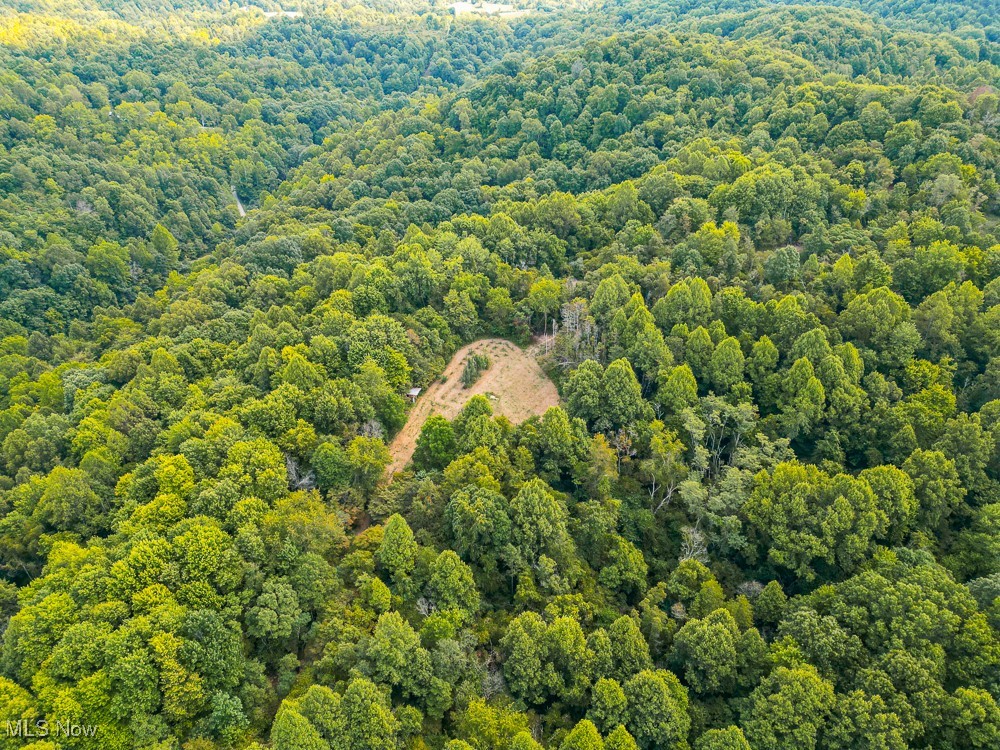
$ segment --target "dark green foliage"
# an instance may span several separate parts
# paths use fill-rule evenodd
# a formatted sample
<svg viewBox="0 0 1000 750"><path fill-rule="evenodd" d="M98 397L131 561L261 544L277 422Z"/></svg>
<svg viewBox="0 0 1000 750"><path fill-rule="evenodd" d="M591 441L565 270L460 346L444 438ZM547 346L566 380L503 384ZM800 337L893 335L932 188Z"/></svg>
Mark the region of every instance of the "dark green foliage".
<svg viewBox="0 0 1000 750"><path fill-rule="evenodd" d="M332 750L847 750L993 750L1000 742L1000 31L991 2L748 0L517 4L527 15L485 18L419 2L309 2L300 8L187 0L20 2L0 19L0 717L97 723L101 748ZM407 421L406 391L433 383L459 348L489 334L528 344L557 385L562 403L515 425L506 404L475 395L452 420L436 414L422 424L411 465L386 477L392 442ZM471 386L491 362L481 353L463 361L462 385Z"/></svg>
<svg viewBox="0 0 1000 750"><path fill-rule="evenodd" d="M481 353L473 353L466 358L460 378L464 388L468 388L476 382L484 371L490 367L491 363L490 357Z"/></svg>

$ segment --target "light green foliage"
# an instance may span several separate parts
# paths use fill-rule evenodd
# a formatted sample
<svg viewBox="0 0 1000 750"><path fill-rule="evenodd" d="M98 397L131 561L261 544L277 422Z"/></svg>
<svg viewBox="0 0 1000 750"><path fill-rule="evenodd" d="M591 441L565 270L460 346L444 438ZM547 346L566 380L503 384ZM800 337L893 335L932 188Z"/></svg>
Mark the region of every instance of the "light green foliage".
<svg viewBox="0 0 1000 750"><path fill-rule="evenodd" d="M880 519L884 519L882 526L876 530L876 536L891 542L897 542L901 540L914 521L917 511L917 503L912 482L906 473L892 466L884 466L863 470L859 476L871 486L880 512Z"/></svg>
<svg viewBox="0 0 1000 750"><path fill-rule="evenodd" d="M311 458L311 463L314 469L319 487L326 489L349 486L352 476L352 469L342 446L335 441L321 443L315 450Z"/></svg>
<svg viewBox="0 0 1000 750"><path fill-rule="evenodd" d="M608 629L608 633L611 644L612 668L612 675L623 683L632 675L651 666L647 642L632 617L622 616L613 622Z"/></svg>
<svg viewBox="0 0 1000 750"><path fill-rule="evenodd" d="M731 614L723 609L717 609L702 618L689 621L677 632L674 644L679 660L686 665L685 680L697 693L730 692L736 680L738 664L737 646L739 630Z"/></svg>
<svg viewBox="0 0 1000 750"><path fill-rule="evenodd" d="M542 554L549 554L556 559L565 556L571 543L566 529L567 515L565 507L553 494L545 483L537 478L524 485L510 503L510 513L512 524L512 540L527 561L534 561Z"/></svg>
<svg viewBox="0 0 1000 750"><path fill-rule="evenodd" d="M711 729L700 736L695 742L694 746L695 750L750 750L751 747L747 741L742 730L738 727L733 726L722 729Z"/></svg>
<svg viewBox="0 0 1000 750"><path fill-rule="evenodd" d="M678 415L685 409L692 406L697 402L698 392L698 385L690 366L686 364L682 364L667 371L661 371L660 382L657 399L671 415Z"/></svg>
<svg viewBox="0 0 1000 750"><path fill-rule="evenodd" d="M809 581L817 575L817 565L824 563L851 572L870 551L873 536L878 528L887 524L884 514L880 513L872 490L868 483L842 474L832 477L812 466L783 463L775 467L772 473L761 473L755 480L755 487L744 508L747 521L757 533L770 561Z"/></svg>
<svg viewBox="0 0 1000 750"><path fill-rule="evenodd" d="M353 472L353 485L370 491L377 485L390 461L390 455L386 447L380 439L360 436L351 440L347 447L347 461Z"/></svg>
<svg viewBox="0 0 1000 750"><path fill-rule="evenodd" d="M595 683L592 694L588 717L599 729L608 732L625 722L627 701L621 685L613 679L601 678Z"/></svg>
<svg viewBox="0 0 1000 750"><path fill-rule="evenodd" d="M650 496L651 508L654 513L669 505L679 485L688 475L688 468L684 462L685 447L672 430L666 429L662 422L655 420L650 425L651 431L649 457L641 463L640 468L643 477L646 482Z"/></svg>
<svg viewBox="0 0 1000 750"><path fill-rule="evenodd" d="M401 581L408 577L413 570L415 563L417 547L412 531L403 516L396 514L388 519L382 536L382 540L376 553L376 557L379 563L394 580Z"/></svg>
<svg viewBox="0 0 1000 750"><path fill-rule="evenodd" d="M276 717L271 730L271 742L276 750L327 750L330 746L321 736L317 729L304 717L292 708L284 708Z"/></svg>
<svg viewBox="0 0 1000 750"><path fill-rule="evenodd" d="M832 685L821 678L811 666L794 668L779 667L754 690L744 711L741 722L751 747L775 750L798 748L816 748L819 735L825 728L829 715L836 702Z"/></svg>
<svg viewBox="0 0 1000 750"><path fill-rule="evenodd" d="M730 337L719 343L712 354L709 365L710 381L719 393L725 393L738 383L742 382L744 378L745 359L738 340Z"/></svg>
<svg viewBox="0 0 1000 750"><path fill-rule="evenodd" d="M463 609L471 613L478 609L479 597L471 571L454 551L446 550L438 555L431 567L429 586L435 604L440 608L448 609L455 608Z"/></svg>
<svg viewBox="0 0 1000 750"><path fill-rule="evenodd" d="M93 722L108 750L545 750L992 749L1000 747L1000 131L1000 27L992 0L865 0L789 3L624 0L604 6L537 0L502 18L423 2L247 4L189 0L126 2L7 3L0 39L0 717ZM459 387L434 389L446 402L407 407L405 392L437 381L458 350L485 335L506 337L536 361L560 400L484 344L503 390L451 402ZM0 748L90 748L85 739L0 737ZM410 447L413 464L386 476Z"/></svg>
<svg viewBox="0 0 1000 750"><path fill-rule="evenodd" d="M360 645L363 655L362 664L367 675L380 684L387 685L400 690L411 698L424 698L431 687L432 674L429 653L419 646L419 636L409 624L396 612L390 611L380 615L371 636Z"/></svg>
<svg viewBox="0 0 1000 750"><path fill-rule="evenodd" d="M517 745L526 750L532 750L531 744L533 741L529 732L527 715L499 706L492 705L479 698L473 700L460 716L458 722L458 735L476 750L498 750Z"/></svg>
<svg viewBox="0 0 1000 750"><path fill-rule="evenodd" d="M449 421L439 415L432 415L424 424L417 442L414 454L414 462L418 465L431 469L444 469L456 456L456 448L454 431Z"/></svg>
<svg viewBox="0 0 1000 750"><path fill-rule="evenodd" d="M839 696L821 745L832 748L839 747L864 746L882 747L888 750L902 750L908 746L904 739L901 719L889 710L881 696L866 696L862 691L855 691L845 696Z"/></svg>
<svg viewBox="0 0 1000 750"><path fill-rule="evenodd" d="M354 748L361 750L390 750L397 747L398 722L391 712L385 695L373 683L363 679L356 679L351 681L341 700L341 709L343 716L343 730L339 737L333 740L331 747L335 750Z"/></svg>
<svg viewBox="0 0 1000 750"><path fill-rule="evenodd" d="M496 567L499 557L511 541L512 527L506 507L506 499L500 494L483 488L467 487L454 493L445 510L445 518L451 535L453 548L466 560L485 566Z"/></svg>
<svg viewBox="0 0 1000 750"><path fill-rule="evenodd" d="M526 613L514 619L508 627L501 645L507 656L504 665L504 674L511 693L528 703L538 703L542 701L546 692L545 677L543 672L544 662L547 657L544 641L544 635L547 631L547 627L543 620L535 613Z"/></svg>
<svg viewBox="0 0 1000 750"><path fill-rule="evenodd" d="M623 725L619 725L606 736L605 743L605 750L637 750L638 746L633 738Z"/></svg>
<svg viewBox="0 0 1000 750"><path fill-rule="evenodd" d="M603 375L601 383L602 403L597 423L598 427L604 429L623 427L634 423L648 416L650 410L648 404L641 398L641 388L628 361L620 359L610 363Z"/></svg>
<svg viewBox="0 0 1000 750"><path fill-rule="evenodd" d="M279 640L289 638L299 623L301 613L297 596L293 588L287 583L280 580L269 580L265 583L263 592L256 598L255 606L248 611L248 633L259 638Z"/></svg>
<svg viewBox="0 0 1000 750"><path fill-rule="evenodd" d="M642 399L642 388L629 361L625 359L618 359L608 365L606 369L588 359L574 372L567 383L567 402L570 415L582 419L597 430L608 431L632 425L641 420L648 419L650 412L649 404Z"/></svg>
<svg viewBox="0 0 1000 750"><path fill-rule="evenodd" d="M686 737L690 726L687 691L672 673L661 670L655 671L645 670L632 677L624 686L627 702L627 720L625 725L640 748L684 748L687 743Z"/></svg>
<svg viewBox="0 0 1000 750"><path fill-rule="evenodd" d="M575 726L567 735L560 746L560 750L604 750L605 746L600 734L594 724L588 720L584 719Z"/></svg>
<svg viewBox="0 0 1000 750"><path fill-rule="evenodd" d="M622 537L614 537L604 563L601 567L599 578L600 583L609 589L622 595L627 599L637 597L646 591L648 567L640 550Z"/></svg>
<svg viewBox="0 0 1000 750"><path fill-rule="evenodd" d="M937 528L943 520L947 518L961 502L966 492L960 481L954 462L939 451L916 450L907 459L902 468L910 477L914 486L914 494L918 505L917 520L921 525L929 530Z"/></svg>
<svg viewBox="0 0 1000 750"><path fill-rule="evenodd" d="M775 624L783 618L787 603L787 598L779 582L771 581L765 586L753 603L755 621L766 624Z"/></svg>

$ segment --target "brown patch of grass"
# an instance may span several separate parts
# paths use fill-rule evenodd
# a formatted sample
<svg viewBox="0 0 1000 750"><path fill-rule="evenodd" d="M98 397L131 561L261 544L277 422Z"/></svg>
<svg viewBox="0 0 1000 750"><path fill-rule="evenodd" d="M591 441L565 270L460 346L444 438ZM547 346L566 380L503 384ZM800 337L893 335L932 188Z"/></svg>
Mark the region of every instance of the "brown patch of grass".
<svg viewBox="0 0 1000 750"><path fill-rule="evenodd" d="M473 395L492 394L490 401L495 415L505 416L516 424L534 415L540 415L560 401L555 386L542 370L531 351L522 350L511 342L503 339L483 339L463 347L452 358L441 377L433 381L416 401L403 428L395 437L389 447L392 460L386 472L389 476L403 469L412 457L423 424L432 414L439 414L452 420ZM460 376L466 356L475 352L489 352L492 363L472 386L463 389Z"/></svg>

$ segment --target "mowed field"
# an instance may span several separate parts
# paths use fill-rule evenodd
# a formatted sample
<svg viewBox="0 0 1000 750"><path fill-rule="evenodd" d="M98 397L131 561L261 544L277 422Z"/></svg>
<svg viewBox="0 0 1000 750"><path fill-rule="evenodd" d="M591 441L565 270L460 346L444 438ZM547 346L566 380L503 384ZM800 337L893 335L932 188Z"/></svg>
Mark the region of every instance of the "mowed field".
<svg viewBox="0 0 1000 750"><path fill-rule="evenodd" d="M405 425L392 441L389 448L392 459L386 471L389 476L405 467L412 457L423 424L432 414L439 414L452 420L471 397L485 393L490 399L494 414L505 416L516 424L534 415L541 415L550 407L559 404L558 393L553 383L543 372L531 350L523 350L506 339L483 339L465 346L456 353L443 373L445 380L437 379L425 389L413 407ZM492 364L470 388L463 388L460 378L466 357L472 353L486 353Z"/></svg>

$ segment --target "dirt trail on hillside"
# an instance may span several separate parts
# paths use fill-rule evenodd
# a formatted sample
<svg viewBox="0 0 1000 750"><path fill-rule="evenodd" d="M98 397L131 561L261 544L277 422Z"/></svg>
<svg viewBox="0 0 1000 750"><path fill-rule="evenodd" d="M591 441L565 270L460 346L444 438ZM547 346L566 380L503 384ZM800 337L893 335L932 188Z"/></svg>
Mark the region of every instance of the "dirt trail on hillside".
<svg viewBox="0 0 1000 750"><path fill-rule="evenodd" d="M558 393L552 381L545 375L534 356L539 347L535 346L526 351L506 339L483 339L465 346L456 353L443 373L444 383L439 377L426 388L410 411L406 424L389 445L392 460L387 469L388 477L403 469L411 459L424 422L433 414L438 414L453 420L470 398L478 394L488 394L495 415L503 415L516 424L534 415L541 415L550 407L559 404ZM492 364L470 388L463 388L460 379L466 357L473 352L488 354Z"/></svg>

